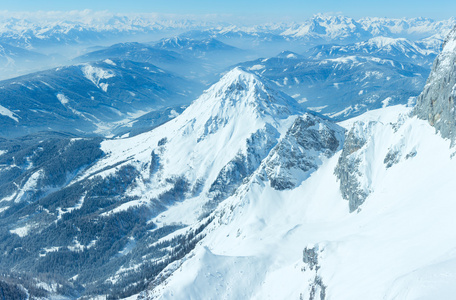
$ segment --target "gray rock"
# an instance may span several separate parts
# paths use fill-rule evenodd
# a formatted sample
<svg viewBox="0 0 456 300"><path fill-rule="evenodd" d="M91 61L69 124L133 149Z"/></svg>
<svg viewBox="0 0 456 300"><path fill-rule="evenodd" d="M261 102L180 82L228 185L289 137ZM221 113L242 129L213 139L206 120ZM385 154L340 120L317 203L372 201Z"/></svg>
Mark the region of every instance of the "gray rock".
<svg viewBox="0 0 456 300"><path fill-rule="evenodd" d="M294 188L313 173L322 162L323 157L329 158L343 145L344 129L336 125L322 119L309 114L305 115L297 118L284 137L274 148L262 164L262 169L269 180L272 187L277 190L282 190Z"/></svg>
<svg viewBox="0 0 456 300"><path fill-rule="evenodd" d="M322 279L320 276L316 276L313 283L311 284L311 288L310 293L309 300L313 300L317 299L318 294L320 299L321 300L325 300L326 298L326 287L323 283Z"/></svg>
<svg viewBox="0 0 456 300"><path fill-rule="evenodd" d="M311 271L315 270L314 279L309 286L310 290L309 295L309 300L313 300L317 299L324 300L326 297L326 288L321 277L318 272L320 268L318 258L319 254L322 250L317 244L312 247L306 247L303 251L303 261L308 267ZM302 294L301 295L300 299L303 299Z"/></svg>
<svg viewBox="0 0 456 300"><path fill-rule="evenodd" d="M406 155L405 159L407 159L415 157L417 155L417 151L415 150L412 151Z"/></svg>
<svg viewBox="0 0 456 300"><path fill-rule="evenodd" d="M310 248L306 247L303 251L303 262L307 264L309 266L310 270L313 270L315 267L317 270L318 266L318 255L319 249L318 245L313 246L315 247Z"/></svg>
<svg viewBox="0 0 456 300"><path fill-rule="evenodd" d="M417 105L412 113L422 119L427 120L445 138L450 138L454 146L456 138L456 115L455 110L456 106L455 102L456 92L456 28L454 28L447 37L442 47L442 51L435 60L431 72L424 89L417 100Z"/></svg>
<svg viewBox="0 0 456 300"><path fill-rule="evenodd" d="M214 200L210 205L212 209L222 200L228 197L240 186L244 179L252 174L260 165L262 160L267 156L271 149L277 142L279 135L276 129L269 125L264 128L259 130L250 136L250 138L246 140L247 149L245 153L238 153L235 158L230 161L227 165L222 168L217 177L210 187L208 196Z"/></svg>
<svg viewBox="0 0 456 300"><path fill-rule="evenodd" d="M337 165L335 169L335 174L340 182L340 188L343 198L349 201L349 208L350 212L355 211L364 202L368 195L366 191L362 189L357 177L362 175L359 170L360 158L355 153L359 151L366 143L365 139L356 133L355 128L352 128L346 137L343 149Z"/></svg>
<svg viewBox="0 0 456 300"><path fill-rule="evenodd" d="M398 163L400 159L400 154L402 153L398 150L392 149L390 149L384 159L384 163L386 166L386 168L389 168Z"/></svg>

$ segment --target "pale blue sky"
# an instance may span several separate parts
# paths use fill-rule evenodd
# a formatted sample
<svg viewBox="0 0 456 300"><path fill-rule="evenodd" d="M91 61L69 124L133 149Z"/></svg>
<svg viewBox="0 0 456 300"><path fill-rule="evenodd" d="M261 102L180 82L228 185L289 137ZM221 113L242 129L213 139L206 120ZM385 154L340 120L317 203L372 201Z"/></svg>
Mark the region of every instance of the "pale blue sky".
<svg viewBox="0 0 456 300"><path fill-rule="evenodd" d="M249 15L280 18L290 17L294 19L307 18L316 13L334 12L341 13L347 16L355 18L366 16L391 17L415 17L422 16L437 19L446 19L452 16L456 16L456 0L390 0L372 1L350 0L268 0L253 0L247 1L233 0L123 0L0 0L0 10L19 11L35 11L39 10L50 11L60 11L89 9L97 11L102 10L118 13L151 12L181 14L220 14Z"/></svg>

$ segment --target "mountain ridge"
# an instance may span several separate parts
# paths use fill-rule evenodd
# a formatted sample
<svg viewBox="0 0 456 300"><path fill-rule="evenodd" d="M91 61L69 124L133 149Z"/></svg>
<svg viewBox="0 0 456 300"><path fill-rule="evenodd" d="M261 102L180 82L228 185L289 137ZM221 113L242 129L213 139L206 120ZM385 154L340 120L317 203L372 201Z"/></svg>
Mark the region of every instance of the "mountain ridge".
<svg viewBox="0 0 456 300"><path fill-rule="evenodd" d="M201 233L211 221L209 215L255 173L270 178L278 189L288 189L299 183L291 175L300 173L303 180L321 164L317 159L331 156L341 144L342 129L336 125L301 110L293 99L280 92L275 91L259 77L238 67L226 74L177 117L150 131L132 137L106 140L57 136L47 140L40 136L30 139L5 141L1 144L0 173L3 184L0 203L0 220L7 230L0 233L6 240L0 247L11 250L0 257L3 266L28 272L33 279L41 272L53 269L69 292L95 296L109 288L115 294L129 296L145 289L147 283L158 280L158 274L168 265L172 265L188 254L205 235ZM293 145L302 152L299 156L289 155L286 145ZM281 160L293 167L292 173L280 171ZM78 265L69 265L68 256L80 261ZM12 242L20 245L24 251L10 246ZM79 159L77 153L84 154L85 160ZM48 289L44 293L53 294L57 291ZM302 134L300 128L304 128L308 134ZM58 168L59 164L64 164L66 168ZM14 160L15 166L9 167Z"/></svg>

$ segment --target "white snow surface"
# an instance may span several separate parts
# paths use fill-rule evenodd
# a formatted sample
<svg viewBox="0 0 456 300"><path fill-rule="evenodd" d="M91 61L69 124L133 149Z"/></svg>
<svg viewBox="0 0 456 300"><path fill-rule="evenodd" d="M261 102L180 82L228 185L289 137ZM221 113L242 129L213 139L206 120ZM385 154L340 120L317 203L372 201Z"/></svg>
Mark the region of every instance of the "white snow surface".
<svg viewBox="0 0 456 300"><path fill-rule="evenodd" d="M62 93L58 93L56 96L59 101L60 101L63 106L64 106L69 103L69 99L63 94Z"/></svg>
<svg viewBox="0 0 456 300"><path fill-rule="evenodd" d="M84 76L94 84L105 92L107 92L107 91L109 84L105 82L101 82L103 81L110 78L115 76L115 75L112 71L93 66L89 64L84 64L81 69L84 74Z"/></svg>
<svg viewBox="0 0 456 300"><path fill-rule="evenodd" d="M0 106L0 115L2 115L10 118L17 122L19 122L17 115L8 109L1 105Z"/></svg>
<svg viewBox="0 0 456 300"><path fill-rule="evenodd" d="M263 65L258 64L256 65L255 65L249 68L249 70L254 71L263 69L266 67Z"/></svg>
<svg viewBox="0 0 456 300"><path fill-rule="evenodd" d="M342 199L334 172L339 153L323 162L322 166L298 187L292 190L278 191L271 188L267 182L254 174L234 195L223 202L213 214L214 219L204 232L206 236L189 255L178 264L171 265L165 272L174 271L162 284L147 294L150 299L299 299L300 295L309 300L310 285L318 274L326 288L326 299L451 299L455 293L454 281L456 275L455 186L452 179L456 169L456 160L451 158L454 151L447 140L442 139L427 122L408 116L411 109L404 106L394 106L370 112L340 124L349 129L356 125L370 142L362 152L366 163L360 171L368 175L371 192L359 212L349 213L347 200ZM318 271L312 270L303 262L303 249L318 244ZM399 150L398 163L387 169L382 159L392 148Z"/></svg>
<svg viewBox="0 0 456 300"><path fill-rule="evenodd" d="M9 230L11 234L16 234L20 237L24 237L24 236L28 235L29 232L31 228L31 227L28 223L28 225L10 230Z"/></svg>
<svg viewBox="0 0 456 300"><path fill-rule="evenodd" d="M104 62L108 64L113 66L117 66L116 63L115 63L110 59L105 59Z"/></svg>
<svg viewBox="0 0 456 300"><path fill-rule="evenodd" d="M38 183L38 180L42 177L44 173L42 169L40 169L32 174L27 180L19 191L15 197L15 202L20 202L25 194L28 192L34 191L35 190Z"/></svg>

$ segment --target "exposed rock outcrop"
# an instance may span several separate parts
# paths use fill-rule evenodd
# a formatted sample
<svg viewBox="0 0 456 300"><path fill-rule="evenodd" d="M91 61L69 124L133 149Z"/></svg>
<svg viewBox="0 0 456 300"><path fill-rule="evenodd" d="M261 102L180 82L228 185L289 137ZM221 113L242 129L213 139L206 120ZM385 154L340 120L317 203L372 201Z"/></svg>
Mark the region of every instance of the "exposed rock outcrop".
<svg viewBox="0 0 456 300"><path fill-rule="evenodd" d="M358 153L367 142L365 138L366 135L361 133L364 128L365 123L359 123L354 126L347 135L345 140L344 147L335 170L335 174L340 182L340 188L343 198L349 201L349 206L350 212L355 211L364 202L368 195L368 192L362 186L360 179L362 175L359 169L362 159Z"/></svg>
<svg viewBox="0 0 456 300"><path fill-rule="evenodd" d="M422 119L428 120L430 124L436 128L440 133L442 137L451 139L453 146L456 140L456 106L455 102L456 94L456 26L447 37L442 47L442 51L438 56L434 62L431 73L427 81L425 88L418 98L416 106L413 113Z"/></svg>
<svg viewBox="0 0 456 300"><path fill-rule="evenodd" d="M322 163L322 159L331 157L334 153L340 149L343 143L344 133L344 129L332 123L306 113L305 115L297 118L293 124L288 130L284 138L273 148L271 152L262 164L261 168L265 173L272 187L277 190L282 190L294 188L311 175L318 167Z"/></svg>

